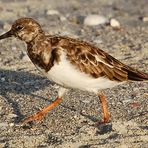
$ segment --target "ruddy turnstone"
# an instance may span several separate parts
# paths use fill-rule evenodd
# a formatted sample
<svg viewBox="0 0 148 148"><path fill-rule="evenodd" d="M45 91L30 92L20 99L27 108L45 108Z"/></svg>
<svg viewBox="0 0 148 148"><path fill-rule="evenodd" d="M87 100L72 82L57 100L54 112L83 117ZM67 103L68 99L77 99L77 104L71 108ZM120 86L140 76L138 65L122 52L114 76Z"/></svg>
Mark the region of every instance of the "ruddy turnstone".
<svg viewBox="0 0 148 148"><path fill-rule="evenodd" d="M61 86L59 90L57 98L48 106L44 108L40 111L35 114L24 119L21 123L26 123L30 121L38 120L42 119L47 112L57 105L58 105L66 91L70 88L72 88L90 92L92 92L99 96L102 107L103 114L103 118L102 123L106 123L109 121L110 115L107 109L107 105L106 98L102 92L103 89L110 88L129 81L141 81L148 80L148 74L134 69L122 63L113 57L102 50L86 42L71 38L62 36L58 36L46 35L42 29L39 23L31 18L20 18L14 22L11 29L6 33L0 36L0 40L6 38L13 36L18 38L21 40L26 42L27 46L27 53L31 60L38 69L50 80Z"/></svg>

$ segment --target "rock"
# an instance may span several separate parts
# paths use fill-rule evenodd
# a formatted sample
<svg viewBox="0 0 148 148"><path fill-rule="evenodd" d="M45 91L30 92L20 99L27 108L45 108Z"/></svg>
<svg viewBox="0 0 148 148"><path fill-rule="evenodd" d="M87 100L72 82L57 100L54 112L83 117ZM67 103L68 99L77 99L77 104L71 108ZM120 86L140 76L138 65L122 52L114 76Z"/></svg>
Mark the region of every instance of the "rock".
<svg viewBox="0 0 148 148"><path fill-rule="evenodd" d="M81 101L86 104L89 104L90 102L90 100L84 99Z"/></svg>
<svg viewBox="0 0 148 148"><path fill-rule="evenodd" d="M62 16L60 16L60 21L62 22L67 20L66 17Z"/></svg>
<svg viewBox="0 0 148 148"><path fill-rule="evenodd" d="M46 14L49 15L59 15L59 12L56 10L47 10Z"/></svg>
<svg viewBox="0 0 148 148"><path fill-rule="evenodd" d="M139 18L144 22L148 22L148 16L144 16L142 17Z"/></svg>
<svg viewBox="0 0 148 148"><path fill-rule="evenodd" d="M4 76L3 78L2 76L1 81L4 82L5 80Z"/></svg>
<svg viewBox="0 0 148 148"><path fill-rule="evenodd" d="M108 19L103 16L99 15L98 15L92 14L94 15L88 15L84 20L84 25L91 26L93 26L107 23L108 21Z"/></svg>
<svg viewBox="0 0 148 148"><path fill-rule="evenodd" d="M17 115L12 113L8 114L9 119L10 118L14 118L18 116Z"/></svg>
<svg viewBox="0 0 148 148"><path fill-rule="evenodd" d="M114 28L120 28L120 24L119 21L115 20L117 19L112 18L110 21L110 25Z"/></svg>
<svg viewBox="0 0 148 148"><path fill-rule="evenodd" d="M12 127L14 126L14 123L10 123L9 126Z"/></svg>

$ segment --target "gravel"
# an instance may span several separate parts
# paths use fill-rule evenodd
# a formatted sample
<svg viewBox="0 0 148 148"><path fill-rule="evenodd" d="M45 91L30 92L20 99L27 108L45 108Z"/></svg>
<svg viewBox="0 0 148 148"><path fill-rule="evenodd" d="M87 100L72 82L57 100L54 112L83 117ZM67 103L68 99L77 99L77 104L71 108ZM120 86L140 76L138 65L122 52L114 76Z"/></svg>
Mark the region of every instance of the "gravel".
<svg viewBox="0 0 148 148"><path fill-rule="evenodd" d="M24 126L20 126L19 121L25 117L36 112L40 109L49 104L51 98L56 98L58 87L41 75L25 54L26 45L17 39L8 38L10 39L0 41L0 147L5 148L23 148L27 147L32 148L97 148L105 147L107 148L118 147L148 148L148 115L147 111L148 105L148 82L142 82L134 83L130 82L111 89L108 89L104 91L108 99L108 104L111 115L111 122L107 124L98 126L95 125L96 121L102 118L100 102L97 96L77 90L71 90L65 97L60 105L49 112L43 121L31 123ZM0 34L9 30L13 21L21 17L32 17L38 21L46 32L52 34L64 34L73 37L80 38L86 41L90 42L104 50L123 62L133 67L143 71L148 72L148 21L145 21L148 13L148 5L147 0L132 0L128 1L124 0L75 0L71 1L63 0L35 0L0 0ZM119 22L123 30L116 29L105 23L88 26L83 21L94 14L98 16L103 16L109 20L113 18Z"/></svg>

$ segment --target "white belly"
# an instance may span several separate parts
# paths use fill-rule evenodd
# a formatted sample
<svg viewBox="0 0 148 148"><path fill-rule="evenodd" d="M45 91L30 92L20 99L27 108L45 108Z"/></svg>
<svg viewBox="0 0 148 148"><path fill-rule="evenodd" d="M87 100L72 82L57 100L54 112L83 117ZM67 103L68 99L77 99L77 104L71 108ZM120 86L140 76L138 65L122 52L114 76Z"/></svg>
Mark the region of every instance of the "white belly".
<svg viewBox="0 0 148 148"><path fill-rule="evenodd" d="M80 70L78 69L76 69L75 65L72 65L66 58L64 53L62 51L61 60L59 64L56 64L56 62L52 68L51 68L49 72L45 74L48 78L58 84L63 86L64 87L79 89L81 90L88 91L96 93L98 92L98 90L104 89L116 86L119 83L111 81L108 79L102 77L100 78L94 78L90 76L87 74L80 72Z"/></svg>

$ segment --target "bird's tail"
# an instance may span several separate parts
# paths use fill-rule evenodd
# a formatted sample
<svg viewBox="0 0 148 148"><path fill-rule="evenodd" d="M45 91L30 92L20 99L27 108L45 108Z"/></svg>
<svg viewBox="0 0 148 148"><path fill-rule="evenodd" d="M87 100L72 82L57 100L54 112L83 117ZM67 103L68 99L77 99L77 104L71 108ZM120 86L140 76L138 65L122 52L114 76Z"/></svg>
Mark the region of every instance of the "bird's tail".
<svg viewBox="0 0 148 148"><path fill-rule="evenodd" d="M128 66L124 68L126 69L125 70L128 74L128 80L135 81L148 81L148 73L146 73L136 70L135 69Z"/></svg>

